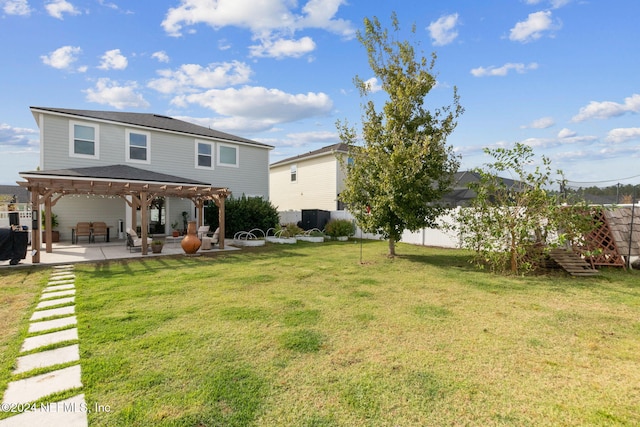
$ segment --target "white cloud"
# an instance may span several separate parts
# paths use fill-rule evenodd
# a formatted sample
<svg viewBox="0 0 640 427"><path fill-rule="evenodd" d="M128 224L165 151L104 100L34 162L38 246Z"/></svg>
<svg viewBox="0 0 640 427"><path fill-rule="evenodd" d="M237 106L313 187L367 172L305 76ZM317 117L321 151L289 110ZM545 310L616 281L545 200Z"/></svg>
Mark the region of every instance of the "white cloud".
<svg viewBox="0 0 640 427"><path fill-rule="evenodd" d="M65 0L53 0L45 5L45 7L50 16L62 20L63 18L63 14L66 13L70 15L77 15L81 13L74 5L70 3Z"/></svg>
<svg viewBox="0 0 640 427"><path fill-rule="evenodd" d="M27 0L4 0L2 8L3 12L9 15L29 16L31 12L31 9L29 5Z"/></svg>
<svg viewBox="0 0 640 427"><path fill-rule="evenodd" d="M165 51L157 51L152 54L151 57L159 61L159 62L166 63L170 62L170 58L169 57L166 53Z"/></svg>
<svg viewBox="0 0 640 427"><path fill-rule="evenodd" d="M200 89L210 89L247 83L249 81L252 71L250 67L246 64L238 61L224 63L212 64L206 67L195 64L184 64L177 70L159 70L158 73L162 78L152 80L147 86L164 94L176 94L196 91Z"/></svg>
<svg viewBox="0 0 640 427"><path fill-rule="evenodd" d="M554 10L562 7L570 3L572 1L570 0L552 0L549 2ZM525 3L531 5L536 5L544 2L544 0L525 0Z"/></svg>
<svg viewBox="0 0 640 427"><path fill-rule="evenodd" d="M291 39L291 35L297 31L312 28L321 29L350 38L355 35L355 31L350 21L335 18L339 8L347 0L309 0L302 9L302 13L296 13L297 2L289 0L263 0L259 2L252 0L181 0L180 5L169 9L164 20L161 25L168 34L176 37L181 36L184 27L205 24L215 29L231 26L247 29L252 32L254 39L261 40L280 40ZM300 52L310 48L308 37L304 41L298 40L295 51ZM275 49L273 52L282 54L283 49ZM269 49L262 49L263 55L269 53Z"/></svg>
<svg viewBox="0 0 640 427"><path fill-rule="evenodd" d="M552 30L560 26L554 26L552 20L552 11L541 11L529 14L526 21L518 22L510 31L509 39L513 41L518 41L524 43L539 39L543 34L543 32Z"/></svg>
<svg viewBox="0 0 640 427"><path fill-rule="evenodd" d="M436 21L431 23L427 28L433 41L433 44L437 46L442 46L453 42L458 35L458 32L454 29L458 23L458 13L447 15L441 17Z"/></svg>
<svg viewBox="0 0 640 427"><path fill-rule="evenodd" d="M280 123L291 122L311 117L326 115L332 110L333 104L329 96L323 93L290 94L277 89L269 89L262 87L245 86L239 89L231 88L223 90L213 89L202 93L178 96L171 100L173 104L182 107L191 104L196 104L209 109L223 116L236 117L258 121L265 125L271 126Z"/></svg>
<svg viewBox="0 0 640 427"><path fill-rule="evenodd" d="M524 126L521 126L521 128L544 129L551 127L555 125L555 120L551 117L544 117L539 119L535 120L529 124Z"/></svg>
<svg viewBox="0 0 640 427"><path fill-rule="evenodd" d="M82 51L80 47L68 46L64 46L59 48L52 52L48 55L41 56L43 63L57 69L70 69L73 63L77 61L79 55ZM78 70L81 71L86 70L86 67Z"/></svg>
<svg viewBox="0 0 640 427"><path fill-rule="evenodd" d="M298 40L279 39L275 40L267 39L263 40L261 45L250 46L250 56L255 57L268 57L280 59L287 57L300 57L316 49L316 43L309 37L304 37Z"/></svg>
<svg viewBox="0 0 640 427"><path fill-rule="evenodd" d="M87 101L102 104L109 105L117 109L134 108L145 108L150 105L143 97L143 96L135 91L138 89L136 82L130 82L124 85L119 85L118 83L107 78L101 78L96 83L95 87L83 91L86 95Z"/></svg>
<svg viewBox="0 0 640 427"><path fill-rule="evenodd" d="M515 70L517 73L522 74L530 70L534 70L538 68L538 63L531 63L527 65L522 63L508 63L500 67L496 67L492 66L488 67L481 67L475 68L471 70L471 74L476 77L497 76L506 76L511 70Z"/></svg>
<svg viewBox="0 0 640 427"><path fill-rule="evenodd" d="M292 141L298 144L315 143L321 143L325 144L330 143L335 143L339 142L339 137L338 133L334 132L326 131L310 131L308 132L290 133L285 136L288 141Z"/></svg>
<svg viewBox="0 0 640 427"><path fill-rule="evenodd" d="M571 130L567 128L562 128L564 129L560 130L557 136L558 138L562 139L574 137L578 134L576 132Z"/></svg>
<svg viewBox="0 0 640 427"><path fill-rule="evenodd" d="M634 139L640 139L640 128L619 128L613 129L607 134L606 141L615 143L619 143Z"/></svg>
<svg viewBox="0 0 640 427"><path fill-rule="evenodd" d="M371 93L375 93L381 91L382 87L378 81L378 79L374 77L372 77L364 82L365 84L368 88Z"/></svg>
<svg viewBox="0 0 640 427"><path fill-rule="evenodd" d="M102 60L99 69L108 70L112 69L121 70L126 69L128 62L127 58L121 54L120 49L114 49L105 52L105 53L101 58Z"/></svg>
<svg viewBox="0 0 640 427"><path fill-rule="evenodd" d="M600 102L592 101L586 106L581 108L578 114L572 118L572 122L579 122L594 118L601 119L606 119L622 115L629 112L636 113L640 112L640 94L634 94L630 97L625 98L624 103L622 104L610 101L606 101Z"/></svg>
<svg viewBox="0 0 640 427"><path fill-rule="evenodd" d="M39 140L32 138L40 133L36 130L25 128L16 128L4 123L0 123L0 146L33 146L39 144Z"/></svg>

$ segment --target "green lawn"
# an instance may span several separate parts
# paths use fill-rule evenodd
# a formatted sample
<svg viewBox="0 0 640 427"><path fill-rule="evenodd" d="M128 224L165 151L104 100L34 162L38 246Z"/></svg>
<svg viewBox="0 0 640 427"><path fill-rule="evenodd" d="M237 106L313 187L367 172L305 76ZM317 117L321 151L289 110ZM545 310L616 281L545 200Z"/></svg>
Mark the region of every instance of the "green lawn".
<svg viewBox="0 0 640 427"><path fill-rule="evenodd" d="M474 270L464 252L399 244L397 259L387 259L385 242L365 242L362 248L357 242L274 246L196 258L181 257L76 266L77 305L84 390L90 407L108 405L110 412L90 413L90 426L308 426L573 425L640 425L640 273L609 269L598 278L571 278L560 272L538 277L502 277ZM19 349L31 305L27 303L5 347ZM8 378L6 361L0 379ZM9 276L24 274L15 269Z"/></svg>

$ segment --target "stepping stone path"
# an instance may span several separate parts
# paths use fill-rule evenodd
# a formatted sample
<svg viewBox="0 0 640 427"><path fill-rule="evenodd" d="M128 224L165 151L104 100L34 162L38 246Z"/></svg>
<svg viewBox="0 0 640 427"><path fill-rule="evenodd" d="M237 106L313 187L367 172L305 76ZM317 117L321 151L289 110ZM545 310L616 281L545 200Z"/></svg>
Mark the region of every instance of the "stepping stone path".
<svg viewBox="0 0 640 427"><path fill-rule="evenodd" d="M0 427L28 426L69 427L88 427L87 408L84 396L81 392L82 387L79 351L79 345L73 342L78 340L77 319L75 315L75 278L73 265L55 266L47 286L44 290L35 311L31 317L28 331L29 335L22 345L13 375L19 377L9 383L2 399L1 408L2 412L16 412L14 416L0 420ZM34 402L53 394L69 390L79 391L72 397L61 401L36 404ZM45 350L37 350L58 344L57 348ZM36 374L29 375L30 371Z"/></svg>

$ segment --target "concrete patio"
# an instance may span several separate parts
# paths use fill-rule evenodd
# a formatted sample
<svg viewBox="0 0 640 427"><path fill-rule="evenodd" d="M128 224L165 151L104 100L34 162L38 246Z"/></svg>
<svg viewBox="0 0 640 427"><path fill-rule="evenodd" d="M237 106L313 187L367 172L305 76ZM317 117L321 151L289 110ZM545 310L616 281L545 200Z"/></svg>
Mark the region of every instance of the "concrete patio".
<svg viewBox="0 0 640 427"><path fill-rule="evenodd" d="M112 260L122 259L149 258L167 256L183 255L184 253L179 241L165 243L161 253L156 255L150 251L146 256L141 254L140 248L135 248L132 252L126 246L126 240L117 240L107 243L89 243L85 242L73 244L69 241L65 241L52 244L52 253L46 253L43 245L40 252L40 264L32 264L32 248L29 246L27 250L27 257L15 266L11 266L9 260L4 261L0 261L0 268L23 268L27 266L38 265L49 265L72 264L80 262L86 262ZM239 248L231 246L227 243L223 251L216 247L209 250L200 250L196 253L202 255L225 251L230 251L239 250Z"/></svg>

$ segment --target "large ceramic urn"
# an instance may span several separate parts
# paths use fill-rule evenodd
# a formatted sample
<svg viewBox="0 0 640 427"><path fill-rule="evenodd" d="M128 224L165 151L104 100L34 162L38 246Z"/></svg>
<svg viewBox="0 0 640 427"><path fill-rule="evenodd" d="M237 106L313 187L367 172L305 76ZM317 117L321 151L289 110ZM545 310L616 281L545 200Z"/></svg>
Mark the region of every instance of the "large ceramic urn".
<svg viewBox="0 0 640 427"><path fill-rule="evenodd" d="M194 254L197 252L201 245L201 240L197 237L196 226L196 221L188 221L187 235L182 239L181 245L185 253L189 255Z"/></svg>

